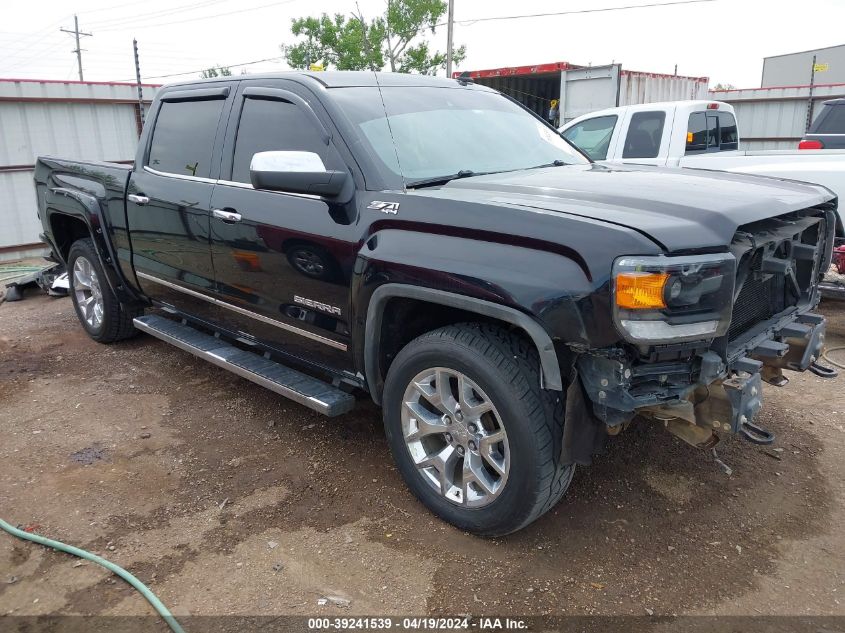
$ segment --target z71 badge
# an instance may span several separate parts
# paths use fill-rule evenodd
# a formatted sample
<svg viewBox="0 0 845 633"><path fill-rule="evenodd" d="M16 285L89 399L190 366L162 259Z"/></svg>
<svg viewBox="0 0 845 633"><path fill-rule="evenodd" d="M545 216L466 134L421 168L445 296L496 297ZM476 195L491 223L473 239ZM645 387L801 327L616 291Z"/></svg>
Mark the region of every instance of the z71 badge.
<svg viewBox="0 0 845 633"><path fill-rule="evenodd" d="M368 209L377 210L389 214L397 214L401 203L395 202L372 201L367 207Z"/></svg>

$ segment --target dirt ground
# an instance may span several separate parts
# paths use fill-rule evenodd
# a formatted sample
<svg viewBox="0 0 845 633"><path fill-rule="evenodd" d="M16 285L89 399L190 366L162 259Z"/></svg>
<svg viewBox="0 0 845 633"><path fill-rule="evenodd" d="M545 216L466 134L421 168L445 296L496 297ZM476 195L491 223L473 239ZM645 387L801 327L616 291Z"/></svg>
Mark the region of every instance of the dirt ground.
<svg viewBox="0 0 845 633"><path fill-rule="evenodd" d="M760 615L845 615L845 377L826 382L811 374L793 374L786 388L767 387L761 423L779 435L772 448L731 439L720 444L719 455L734 471L729 477L707 454L693 450L655 425L640 423L614 439L592 466L578 469L568 496L550 513L515 536L483 541L434 519L406 490L389 456L378 409L366 404L340 419L327 419L147 336L107 347L91 341L76 321L70 300L49 298L31 290L23 302L0 304L0 518L100 554L138 575L177 615L385 614L656 615L689 614ZM93 564L0 534L0 614L150 614L151 608L132 588ZM827 303L821 309L830 318L828 344L845 345L845 303Z"/></svg>

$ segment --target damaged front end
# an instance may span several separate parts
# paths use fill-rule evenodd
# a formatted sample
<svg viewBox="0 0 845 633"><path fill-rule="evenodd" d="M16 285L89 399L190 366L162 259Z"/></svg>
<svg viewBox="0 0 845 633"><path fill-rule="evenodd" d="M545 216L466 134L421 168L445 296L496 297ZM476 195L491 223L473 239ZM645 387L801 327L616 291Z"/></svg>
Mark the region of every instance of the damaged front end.
<svg viewBox="0 0 845 633"><path fill-rule="evenodd" d="M613 435L638 415L659 421L681 439L699 448L712 449L721 433L735 433L757 444L770 444L775 436L754 421L762 405L762 382L783 387L788 381L783 371L811 371L828 378L837 374L817 364L824 347L825 318L813 312L819 301L818 284L831 259L834 203L743 226L736 233L728 253L669 257L624 257L617 259L613 273L614 321L626 343L580 354L576 366L587 404Z"/></svg>

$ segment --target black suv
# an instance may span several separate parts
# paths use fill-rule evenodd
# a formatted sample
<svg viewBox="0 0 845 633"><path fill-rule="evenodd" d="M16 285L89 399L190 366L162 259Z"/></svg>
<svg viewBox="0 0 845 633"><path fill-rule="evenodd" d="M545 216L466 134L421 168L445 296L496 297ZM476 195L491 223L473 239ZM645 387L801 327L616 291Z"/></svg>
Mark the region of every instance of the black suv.
<svg viewBox="0 0 845 633"><path fill-rule="evenodd" d="M845 149L845 98L827 101L823 103L819 112L807 133L799 144L799 149Z"/></svg>

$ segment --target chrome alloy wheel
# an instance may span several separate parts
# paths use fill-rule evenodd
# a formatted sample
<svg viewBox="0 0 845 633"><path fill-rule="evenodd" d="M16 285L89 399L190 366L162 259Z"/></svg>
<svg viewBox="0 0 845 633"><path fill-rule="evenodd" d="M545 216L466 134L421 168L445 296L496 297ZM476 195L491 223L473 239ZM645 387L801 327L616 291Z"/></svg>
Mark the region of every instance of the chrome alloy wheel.
<svg viewBox="0 0 845 633"><path fill-rule="evenodd" d="M429 485L454 504L469 507L483 507L494 501L505 487L510 467L510 456L506 432L500 416L489 397L467 376L456 370L435 366L416 375L405 390L401 419L404 440L419 473Z"/></svg>
<svg viewBox="0 0 845 633"><path fill-rule="evenodd" d="M85 321L91 328L95 329L99 328L103 320L104 304L99 280L92 264L86 257L80 256L74 261L73 270L73 289L75 294L76 302Z"/></svg>

